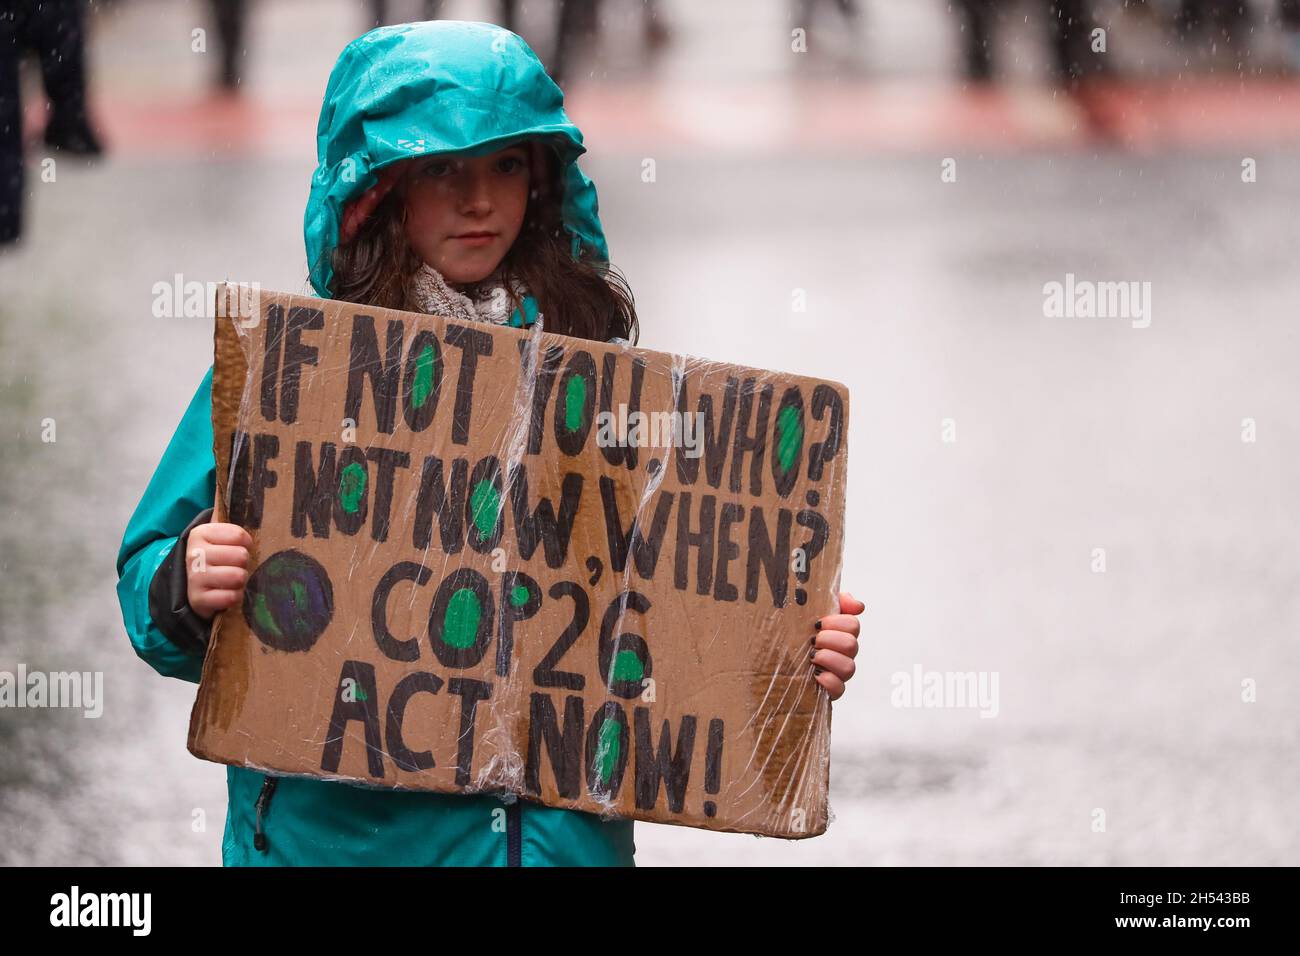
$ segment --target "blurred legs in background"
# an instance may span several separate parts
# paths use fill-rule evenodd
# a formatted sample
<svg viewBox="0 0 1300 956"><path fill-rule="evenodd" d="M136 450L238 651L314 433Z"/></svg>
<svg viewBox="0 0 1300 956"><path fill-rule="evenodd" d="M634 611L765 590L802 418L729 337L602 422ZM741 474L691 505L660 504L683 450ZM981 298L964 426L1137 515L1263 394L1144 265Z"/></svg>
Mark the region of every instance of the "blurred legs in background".
<svg viewBox="0 0 1300 956"><path fill-rule="evenodd" d="M659 0L643 0L643 37L646 48L653 51L665 46L669 41L671 34L659 8Z"/></svg>
<svg viewBox="0 0 1300 956"><path fill-rule="evenodd" d="M567 76L566 72L575 47L581 40L596 35L598 28L598 0L557 0L557 17L554 52L548 72L556 83L562 86Z"/></svg>
<svg viewBox="0 0 1300 956"><path fill-rule="evenodd" d="M497 24L516 33L517 7L517 0L500 0ZM373 28L389 24L389 5L387 0L369 0L370 12L369 27ZM422 0L422 20L439 19L441 12L441 0Z"/></svg>
<svg viewBox="0 0 1300 956"><path fill-rule="evenodd" d="M993 64L991 46L993 39L993 22L998 11L993 7L997 0L957 0L962 20L961 32L964 67L967 78L973 82L983 83L992 80Z"/></svg>
<svg viewBox="0 0 1300 956"><path fill-rule="evenodd" d="M1093 50L1093 31L1098 25L1089 0L1049 0L1047 7L1049 43L1053 57L1056 80L1061 85L1075 89L1080 81L1104 73L1104 59Z"/></svg>
<svg viewBox="0 0 1300 956"><path fill-rule="evenodd" d="M1280 24L1286 36L1288 48L1287 52L1289 61L1289 65L1292 70L1300 71L1300 0L1280 0L1279 11Z"/></svg>
<svg viewBox="0 0 1300 956"><path fill-rule="evenodd" d="M1250 30L1250 11L1247 3L1242 0L1182 0L1177 17L1177 23L1181 34L1185 37L1208 28L1214 41L1234 45L1239 44Z"/></svg>
<svg viewBox="0 0 1300 956"><path fill-rule="evenodd" d="M44 0L40 3L22 3L6 0L0 4L0 243L14 242L21 234L24 179L20 67L23 51L33 49L38 55L48 106L43 138L46 145L61 152L88 157L100 156L104 150L89 122L86 99L86 78L84 62L84 0Z"/></svg>
<svg viewBox="0 0 1300 956"><path fill-rule="evenodd" d="M810 25L813 19L815 8L820 4L820 0L797 0L795 10L796 22L805 25ZM851 20L861 17L861 11L856 0L834 0L834 4L844 18Z"/></svg>
<svg viewBox="0 0 1300 956"><path fill-rule="evenodd" d="M563 85L577 47L582 41L596 36L599 32L598 13L599 0L555 0L555 22L553 54L547 71L557 84ZM669 32L660 15L658 0L640 0L643 4L642 20L644 43L649 50L657 50L668 42ZM497 18L493 22L513 32L519 32L519 0L499 0ZM392 11L389 0L368 0L368 29L389 24ZM423 20L438 19L442 12L442 0L422 0L420 11ZM841 10L853 11L855 0L836 0Z"/></svg>
<svg viewBox="0 0 1300 956"><path fill-rule="evenodd" d="M1102 72L1102 59L1092 51L1092 31L1097 25L1088 0L1048 0L1046 7L1048 45L1052 59L1054 80L1060 85L1074 89L1080 79ZM1007 0L958 0L956 7L960 15L963 56L966 77L973 82L988 82L994 77L994 45L997 41L996 32L1007 6Z"/></svg>
<svg viewBox="0 0 1300 956"><path fill-rule="evenodd" d="M213 12L216 20L220 53L220 72L217 82L219 87L228 92L236 91L240 82L240 62L244 55L244 26L246 21L247 5L246 0L212 0Z"/></svg>
<svg viewBox="0 0 1300 956"><path fill-rule="evenodd" d="M0 14L0 244L15 242L21 233L23 196L22 113L20 99L19 66L21 51L13 9L6 8Z"/></svg>
<svg viewBox="0 0 1300 956"><path fill-rule="evenodd" d="M84 63L84 0L43 0L39 3L18 4L19 9L26 9L17 19L21 44L38 53L44 89L49 103L49 113L44 134L44 142L53 148L80 155L100 155L102 148L88 121L86 102L86 79Z"/></svg>

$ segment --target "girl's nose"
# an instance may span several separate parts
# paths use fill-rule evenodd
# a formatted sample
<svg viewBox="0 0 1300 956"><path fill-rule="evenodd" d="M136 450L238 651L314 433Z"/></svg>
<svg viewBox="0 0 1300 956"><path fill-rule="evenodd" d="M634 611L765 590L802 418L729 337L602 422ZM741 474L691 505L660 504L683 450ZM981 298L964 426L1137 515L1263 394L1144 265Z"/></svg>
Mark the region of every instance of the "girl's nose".
<svg viewBox="0 0 1300 956"><path fill-rule="evenodd" d="M462 195L462 210L464 214L482 215L491 211L492 205L488 177L468 173L465 178L465 183Z"/></svg>

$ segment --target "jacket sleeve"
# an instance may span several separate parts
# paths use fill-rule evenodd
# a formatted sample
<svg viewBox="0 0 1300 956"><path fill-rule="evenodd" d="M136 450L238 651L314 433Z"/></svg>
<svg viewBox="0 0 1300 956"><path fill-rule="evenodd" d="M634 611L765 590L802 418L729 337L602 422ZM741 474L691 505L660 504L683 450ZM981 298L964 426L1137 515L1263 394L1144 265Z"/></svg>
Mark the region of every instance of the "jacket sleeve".
<svg viewBox="0 0 1300 956"><path fill-rule="evenodd" d="M215 467L211 421L212 368L207 370L126 528L116 564L118 579L117 591L127 633L137 655L161 674L198 683L211 624L198 617L188 605L185 588L184 543L191 527L210 519L215 497Z"/></svg>

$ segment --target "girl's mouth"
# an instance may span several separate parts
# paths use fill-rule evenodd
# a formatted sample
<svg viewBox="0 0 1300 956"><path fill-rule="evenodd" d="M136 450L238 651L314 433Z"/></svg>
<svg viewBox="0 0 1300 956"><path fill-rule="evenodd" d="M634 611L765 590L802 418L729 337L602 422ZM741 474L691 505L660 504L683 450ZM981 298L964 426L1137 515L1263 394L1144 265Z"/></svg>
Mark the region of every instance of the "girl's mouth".
<svg viewBox="0 0 1300 956"><path fill-rule="evenodd" d="M496 233L479 231L467 233L451 237L455 240L472 247L479 247L487 245L496 238Z"/></svg>

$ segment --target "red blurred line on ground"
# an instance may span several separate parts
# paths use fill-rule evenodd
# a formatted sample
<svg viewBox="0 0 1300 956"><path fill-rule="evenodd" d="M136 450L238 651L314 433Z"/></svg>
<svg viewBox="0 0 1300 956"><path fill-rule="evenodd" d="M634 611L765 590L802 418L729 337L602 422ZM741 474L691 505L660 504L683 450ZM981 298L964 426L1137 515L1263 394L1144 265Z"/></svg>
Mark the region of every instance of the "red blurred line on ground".
<svg viewBox="0 0 1300 956"><path fill-rule="evenodd" d="M1039 147L1084 147L1104 143L1132 149L1212 148L1300 141L1300 84L1270 80L1225 83L1208 77L1176 81L1096 85L1080 96L1040 87L965 87L956 85L880 82L852 85L807 81L693 89L629 84L579 87L566 97L568 109L585 134L588 147L617 152L695 150L723 152L797 150L896 152L962 148L997 152ZM142 101L102 95L93 99L94 116L113 155L128 158L188 158L234 156L313 157L319 101L266 99L254 93ZM37 144L45 105L31 102L27 116L28 136Z"/></svg>

